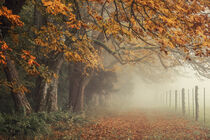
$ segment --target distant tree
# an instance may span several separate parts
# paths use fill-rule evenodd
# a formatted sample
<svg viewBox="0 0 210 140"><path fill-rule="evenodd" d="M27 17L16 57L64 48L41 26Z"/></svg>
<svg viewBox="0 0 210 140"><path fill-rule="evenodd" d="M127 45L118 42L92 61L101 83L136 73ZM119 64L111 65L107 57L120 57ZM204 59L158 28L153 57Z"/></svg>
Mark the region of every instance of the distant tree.
<svg viewBox="0 0 210 140"><path fill-rule="evenodd" d="M85 89L85 95L86 103L88 104L89 100L90 102L94 96L97 95L100 97L101 95L104 96L108 96L114 92L114 90L115 92L114 85L117 81L117 76L116 72L109 70L102 70L95 72L92 76L92 77L90 81Z"/></svg>

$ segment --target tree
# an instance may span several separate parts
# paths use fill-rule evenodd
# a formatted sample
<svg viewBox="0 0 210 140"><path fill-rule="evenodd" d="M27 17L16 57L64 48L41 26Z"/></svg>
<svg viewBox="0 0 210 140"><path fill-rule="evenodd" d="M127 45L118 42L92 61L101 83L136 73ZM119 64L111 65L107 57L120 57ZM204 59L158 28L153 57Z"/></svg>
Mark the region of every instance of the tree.
<svg viewBox="0 0 210 140"><path fill-rule="evenodd" d="M89 64L89 67L94 67L97 63L97 55L93 48L86 37L81 31L84 30L84 26L78 18L78 14L76 16L70 2L69 6L64 4L59 1L54 2L42 0L41 4L41 8L44 8L44 13L48 18L46 25L42 26L37 34L37 39L36 37L35 42L38 46L42 46L41 47L42 54L44 51L44 57L45 65L47 65L49 70L55 74L50 78L51 83L45 80L46 79L41 79L41 84L37 86L39 90L38 95L39 99L38 100L37 111L57 111L57 93L58 81L57 77L61 68L65 56L66 60L75 62L74 67L77 67L76 63L82 63L86 64L85 67ZM61 20L65 20L65 24L58 24ZM74 88L80 88L78 87L73 87Z"/></svg>
<svg viewBox="0 0 210 140"><path fill-rule="evenodd" d="M114 90L114 85L117 81L117 77L116 72L110 70L106 70L102 69L93 74L92 77L85 90L85 96L86 102L88 105L89 101L94 100L92 99L96 97L94 96L99 96L99 97L103 96L108 97L115 89ZM104 101L101 101L100 104L103 104ZM90 105L92 105L91 103Z"/></svg>
<svg viewBox="0 0 210 140"><path fill-rule="evenodd" d="M201 11L207 6L205 1L188 2L158 1L119 1L115 0L111 1L74 1L73 5L76 10L77 19L84 23L88 23L87 26L83 32L93 32L104 33L107 42L103 43L103 41L91 38L91 33L87 34L87 38L93 41L93 43L99 46L112 55L122 64L142 62L141 61L145 58L152 55L157 55L162 65L165 66L162 60L164 58L162 52L169 54L171 58L175 58L174 54L184 54L184 58L190 60L190 56L193 55L208 56L208 50L202 49L207 47L206 28L207 25L206 14L201 14ZM194 11L194 4L198 3L197 9ZM185 16L179 16L180 12L184 12ZM111 40L111 45L106 43ZM198 22L198 18L203 22ZM196 28L196 32L192 31ZM84 94L76 94L80 96ZM199 41L199 48L197 45ZM204 38L201 41L200 38Z"/></svg>
<svg viewBox="0 0 210 140"><path fill-rule="evenodd" d="M31 75L39 75L37 82L37 89L40 91L35 90L37 98L37 111L52 111L57 110L57 89L59 72L64 60L69 61L72 65L70 75L71 80L70 97L70 104L74 104L75 111L82 109L83 103L84 91L90 80L92 73L99 68L103 68L102 63L103 52L105 51L115 58L121 65L143 63L147 61L159 60L162 66L167 67L177 65L180 61L189 62L194 66L201 68L199 64L201 56L204 59L210 55L208 32L208 17L204 10L208 7L208 2L204 0L183 1L177 0L173 1L157 0L83 0L80 1L76 0L71 1L67 0L38 0L33 2L29 2L34 9L34 18L33 28L27 28L31 35L27 34L27 31L20 32L19 28L23 29L32 24L28 21L23 27L23 22L19 21L19 16L12 14L19 14L20 10L23 9L24 0L16 1L9 0L2 4L0 13L3 23L1 27L2 36L1 41L0 62L5 68L15 64L24 69ZM11 75L12 71L16 71L12 79L7 78L7 82L12 83L22 81L18 77L19 71L16 67L7 68L11 70L9 71L5 69L6 75ZM27 44L19 43L10 35L27 40ZM19 102L25 101L25 107L30 113L29 105L25 97L21 97ZM15 86L23 91L26 91L22 83ZM89 76L82 73L89 72ZM13 25L22 26L18 28ZM25 96L23 93L18 95ZM11 89L14 89L12 85Z"/></svg>
<svg viewBox="0 0 210 140"><path fill-rule="evenodd" d="M8 32L12 26L23 26L23 22L19 19L20 17L14 14L18 14L24 2L25 1L18 1L20 2L15 1L11 2L12 1L6 1L6 2L1 4L0 10L0 14L2 23L1 28L1 39L0 37L1 49L0 51L1 57L0 63L3 67L4 71L6 75L7 81L5 85L9 87L10 87L12 96L15 104L15 109L20 112L27 113L31 113L32 110L30 105L25 95L25 93L27 90L21 83L18 72L16 68L16 65L11 55L17 54L18 52L13 51L7 44L5 40L8 36ZM32 64L34 61L34 57L25 51L23 51L23 53L27 53L26 56L30 58L26 60ZM3 6L3 4L5 4L7 7ZM8 7L12 9L10 10L8 9L7 8ZM16 2L16 5L13 3ZM13 14L12 11L10 11L13 10Z"/></svg>

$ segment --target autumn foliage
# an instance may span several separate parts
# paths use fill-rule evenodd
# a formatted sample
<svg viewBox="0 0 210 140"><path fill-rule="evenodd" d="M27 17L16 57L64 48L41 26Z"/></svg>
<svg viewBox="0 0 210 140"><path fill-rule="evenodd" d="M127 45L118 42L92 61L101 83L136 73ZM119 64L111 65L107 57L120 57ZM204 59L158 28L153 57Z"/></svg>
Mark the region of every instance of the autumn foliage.
<svg viewBox="0 0 210 140"><path fill-rule="evenodd" d="M34 30L38 37L34 39L35 44L44 48L42 52L45 56L49 53L53 51L55 54L60 52L65 54L66 58L71 61L79 61L90 64L86 64L95 67L100 63L98 55L98 48L94 47L92 41L95 41L88 32L103 33L107 41L111 40L113 41L112 45L103 45L103 48L113 55L117 60L124 64L127 63L134 63L142 60L141 58L145 56L158 55L163 52L166 54L170 53L180 55L188 60L192 59L193 55L202 57L203 56L209 56L208 19L207 15L205 11L208 4L205 0L183 1L164 1L160 0L156 1L151 0L147 1L107 0L92 0L84 1L66 2L59 0L43 0L40 2L33 3L40 7L42 14L50 16L47 25L42 26L40 31ZM11 10L9 10L4 6L1 7L0 16L6 17L13 25L22 26L24 25L19 16L17 15L13 15ZM28 65L35 64L32 58L28 61ZM66 45L64 41L68 39L72 40L70 44ZM63 24L56 24L56 22L60 22L64 20ZM6 42L2 40L3 48L4 48ZM5 63L3 56L0 62Z"/></svg>
<svg viewBox="0 0 210 140"><path fill-rule="evenodd" d="M83 111L86 103L85 100L89 100L93 94L101 95L102 94L107 95L115 92L114 85L117 81L115 71L116 67L120 67L127 64L141 67L148 74L148 67L164 67L165 69L182 65L188 64L201 75L209 78L210 65L209 58L210 54L209 37L209 2L206 0L31 0L4 0L0 2L0 68L0 93L6 94L5 95L14 107L11 112L20 112L27 115L34 111L39 112L45 111L48 112L56 111L61 107L67 109L77 108L77 112ZM173 118L177 121L177 125L173 122L157 115L155 120L151 122L147 119L144 113L137 112L130 115L115 116L104 119L97 120L97 124L92 124L75 130L75 135L81 130L83 139L88 139L104 137L108 139L133 139L153 137L158 133L164 133L160 138L167 139L171 137L175 137L172 132L177 133L177 138L192 138L190 137L206 138L205 131L201 131L198 127L193 125L192 128L199 131L199 135L195 134L187 125L188 123L185 119ZM86 87L90 87L90 92L98 92L96 93L88 93ZM164 127L168 127L169 133L165 133L166 130ZM12 100L7 94L11 92ZM193 135L186 135L187 131ZM3 105L7 106L7 102ZM30 94L25 95L26 92Z"/></svg>
<svg viewBox="0 0 210 140"><path fill-rule="evenodd" d="M10 114L19 113L24 117L34 112L56 112L60 108L63 110L73 110L75 112L83 112L85 107L94 96L102 99L117 92L116 88L118 75L116 74L117 68L127 64L137 66L141 71L142 75L150 75L144 77L156 77L156 71L161 71L160 67L169 68L179 66L184 64L188 64L201 75L209 78L210 65L209 58L210 54L209 37L209 1L205 0L31 0L4 0L0 2L0 68L0 110ZM72 121L58 121L51 125L53 132L53 138L59 139L63 138L70 139L85 139L90 140L109 139L113 140L124 139L130 139L134 140L145 139L159 139L163 140L174 139L209 139L207 135L209 132L195 123L173 114L168 114L158 115L161 113L156 111L150 112L131 111L129 112L100 117L88 123L74 123ZM128 84L120 91L125 90L121 94L126 98L131 96L130 91L133 87ZM38 123L37 118L32 116L29 121ZM148 71L150 66L155 67L155 70ZM41 116L47 121L47 114ZM23 122L24 128L30 125Z"/></svg>
<svg viewBox="0 0 210 140"><path fill-rule="evenodd" d="M185 139L194 140L201 139L208 140L208 130L204 129L199 125L186 120L182 117L178 117L172 114L152 110L154 112L147 112L149 111L142 112L138 111L134 111L119 113L109 113L113 115L106 115L101 118L97 118L95 121L81 126L73 125L70 131L67 130L62 132L58 131L55 131L54 134L58 140L61 137L73 138L77 138L87 140L101 140L105 139L120 140L128 139L135 140L157 140L162 139L160 140L177 139ZM61 124L64 125L66 124Z"/></svg>

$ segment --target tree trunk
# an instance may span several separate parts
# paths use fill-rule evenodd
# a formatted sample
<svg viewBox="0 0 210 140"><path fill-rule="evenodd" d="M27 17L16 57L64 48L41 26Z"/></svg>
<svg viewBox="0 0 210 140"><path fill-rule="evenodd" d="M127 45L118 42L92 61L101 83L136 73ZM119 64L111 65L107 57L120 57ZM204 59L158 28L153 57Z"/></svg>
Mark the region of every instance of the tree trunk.
<svg viewBox="0 0 210 140"><path fill-rule="evenodd" d="M7 78L7 81L12 83L15 85L11 86L11 92L14 102L15 106L15 110L19 112L27 113L28 114L32 112L32 109L29 102L28 101L24 92L22 92L17 88L20 88L21 84L19 78L18 72L15 66L15 64L13 60L11 60L9 56L6 56L6 59L7 63L3 68ZM18 14L22 8L22 7L25 2L25 0L5 0L7 1L3 1L4 5L9 9L13 11L11 12L14 14ZM12 25L7 19L6 21L2 19L1 18L2 24L0 31L0 37L4 37L7 35L9 27ZM2 41L3 39L4 38L0 38Z"/></svg>
<svg viewBox="0 0 210 140"><path fill-rule="evenodd" d="M111 93L107 93L106 95L105 93L105 106L110 106L111 104Z"/></svg>
<svg viewBox="0 0 210 140"><path fill-rule="evenodd" d="M57 103L57 94L58 82L58 78L57 78L53 76L52 75L50 83L49 81L48 83L44 78L39 77L37 80L36 85L35 98L34 98L36 102L35 110L38 112L43 111L47 111L49 112L58 110ZM37 29L39 29L42 27L40 26L46 25L47 21L47 19L45 15L42 15L41 11L37 8L37 5L35 5L34 10L34 23ZM49 67L50 71L54 72L57 76L58 75L64 60L63 61L63 56L59 56L57 60L51 62L51 64ZM38 46L36 51L38 52L39 47ZM44 60L40 60L44 63L45 63ZM37 91L38 89L38 93Z"/></svg>
<svg viewBox="0 0 210 140"><path fill-rule="evenodd" d="M74 112L78 112L84 110L84 91L86 87L90 80L91 76L91 74L89 75L85 75L83 69L84 71L84 64L78 63L76 64L71 64L70 67L70 83L69 88L70 86L69 93L69 105L72 109Z"/></svg>
<svg viewBox="0 0 210 140"><path fill-rule="evenodd" d="M99 95L96 93L91 96L91 101L90 106L95 106L95 107L99 105Z"/></svg>
<svg viewBox="0 0 210 140"><path fill-rule="evenodd" d="M36 111L38 112L45 111L49 112L56 111L58 110L57 101L57 96L58 84L59 82L58 77L56 77L52 76L50 82L47 82L45 79L41 78L40 80L40 84L38 88L40 90L37 93L37 99ZM64 60L63 56L60 56L57 60L52 63L51 62L51 66L50 70L56 74L57 75L59 75L60 70L64 61Z"/></svg>
<svg viewBox="0 0 210 140"><path fill-rule="evenodd" d="M40 10L40 8L39 10L37 5L35 5L34 8L34 23L35 27L39 30L42 26L47 24L47 19L46 15L43 15Z"/></svg>
<svg viewBox="0 0 210 140"><path fill-rule="evenodd" d="M49 112L56 111L58 110L57 101L57 94L58 82L58 78L52 77L50 82L49 83L43 79L41 81L40 90L39 88L38 94L39 96L38 103L36 111L38 112L45 111Z"/></svg>
<svg viewBox="0 0 210 140"><path fill-rule="evenodd" d="M105 94L99 94L99 106L104 107L105 105Z"/></svg>
<svg viewBox="0 0 210 140"><path fill-rule="evenodd" d="M7 63L4 68L5 73L7 78L7 81L12 83L15 85L11 86L11 92L15 105L15 109L17 112L21 112L28 114L32 112L32 109L29 102L28 101L25 95L26 94L17 89L18 87L19 89L21 85L20 82L17 70L15 66L15 65L14 61L10 60L10 59L8 56L6 57Z"/></svg>

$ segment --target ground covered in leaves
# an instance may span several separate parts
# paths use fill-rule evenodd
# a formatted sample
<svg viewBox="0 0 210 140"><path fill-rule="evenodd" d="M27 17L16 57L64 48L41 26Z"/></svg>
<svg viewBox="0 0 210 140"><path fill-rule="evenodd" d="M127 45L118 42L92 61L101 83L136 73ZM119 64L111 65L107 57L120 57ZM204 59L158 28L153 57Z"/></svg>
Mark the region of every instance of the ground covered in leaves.
<svg viewBox="0 0 210 140"><path fill-rule="evenodd" d="M106 113L108 114L99 117L95 117L94 120L89 121L91 122L86 122L74 124L66 122L60 122L54 126L53 139L57 139L90 140L210 140L210 133L208 129L205 129L199 124L183 118L182 116L178 116L171 113L167 113L159 111L150 111L152 112L135 110L135 111L115 113Z"/></svg>

